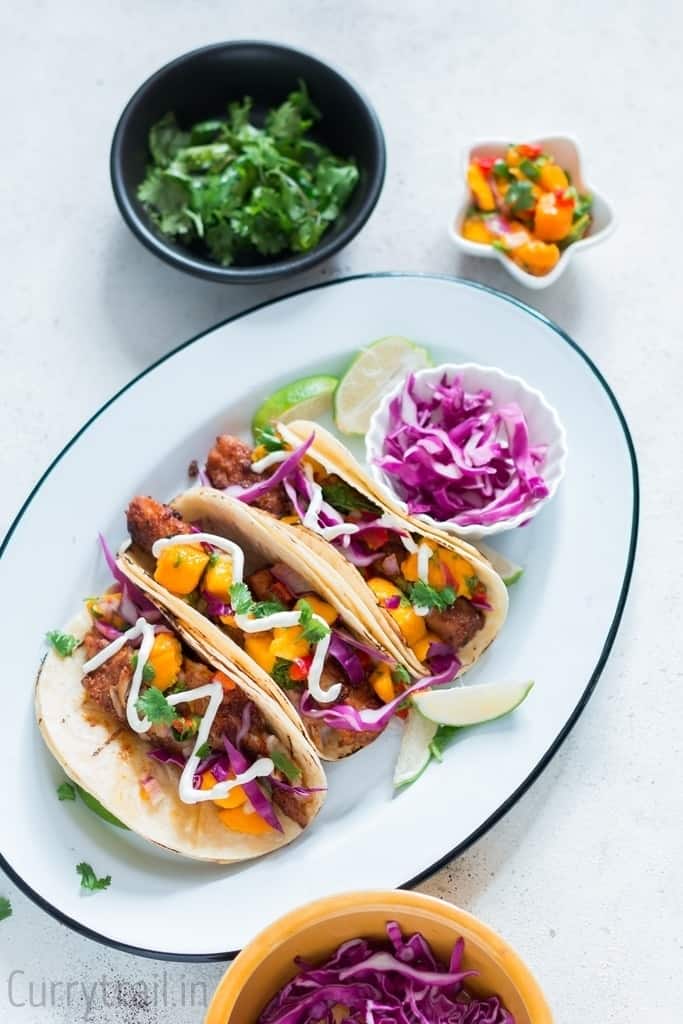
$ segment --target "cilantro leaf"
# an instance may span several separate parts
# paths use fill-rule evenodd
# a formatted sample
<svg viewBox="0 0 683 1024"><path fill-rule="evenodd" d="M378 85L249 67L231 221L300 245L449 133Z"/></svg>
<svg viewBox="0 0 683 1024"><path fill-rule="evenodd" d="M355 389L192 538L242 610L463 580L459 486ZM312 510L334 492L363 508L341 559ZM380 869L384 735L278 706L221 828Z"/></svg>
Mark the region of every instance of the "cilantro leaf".
<svg viewBox="0 0 683 1024"><path fill-rule="evenodd" d="M574 212L574 219L579 220L592 211L593 203L593 197L589 194L582 194L578 196Z"/></svg>
<svg viewBox="0 0 683 1024"><path fill-rule="evenodd" d="M140 716L145 717L153 724L172 724L178 717L177 711L168 701L162 692L154 687L149 687L138 699L135 706Z"/></svg>
<svg viewBox="0 0 683 1024"><path fill-rule="evenodd" d="M264 618L272 614L286 610L286 608L279 600L270 600L272 601L255 602L251 608L251 614L256 618Z"/></svg>
<svg viewBox="0 0 683 1024"><path fill-rule="evenodd" d="M210 756L212 752L212 748L211 743L207 741L200 746L196 752L196 756L201 760L202 760Z"/></svg>
<svg viewBox="0 0 683 1024"><path fill-rule="evenodd" d="M236 582L231 585L230 590L230 602L234 613L241 615L248 614L251 610L254 603L251 593L247 584L243 582Z"/></svg>
<svg viewBox="0 0 683 1024"><path fill-rule="evenodd" d="M438 726L437 730L429 746L430 752L437 761L443 761L443 751L461 729L457 726L442 725Z"/></svg>
<svg viewBox="0 0 683 1024"><path fill-rule="evenodd" d="M513 212L521 212L530 210L535 206L535 201L532 183L528 181L514 181L508 189L505 195L505 202Z"/></svg>
<svg viewBox="0 0 683 1024"><path fill-rule="evenodd" d="M81 887L92 892L101 891L108 888L111 883L111 875L100 878L97 877L92 867L87 862L82 862L76 866L76 870L81 879Z"/></svg>
<svg viewBox="0 0 683 1024"><path fill-rule="evenodd" d="M503 158L499 158L495 160L492 169L494 177L499 180L512 181L513 177L507 164Z"/></svg>
<svg viewBox="0 0 683 1024"><path fill-rule="evenodd" d="M76 801L76 791L74 786L70 782L66 781L58 786L57 791L58 799L61 801Z"/></svg>
<svg viewBox="0 0 683 1024"><path fill-rule="evenodd" d="M5 897L0 897L0 922L8 918L13 915L13 910L9 899Z"/></svg>
<svg viewBox="0 0 683 1024"><path fill-rule="evenodd" d="M144 665L142 672L142 680L146 683L151 683L156 676L156 671L154 667L151 663L147 662Z"/></svg>
<svg viewBox="0 0 683 1024"><path fill-rule="evenodd" d="M465 577L465 582L470 594L473 594L474 592L480 584L479 576L475 575Z"/></svg>
<svg viewBox="0 0 683 1024"><path fill-rule="evenodd" d="M276 767L287 779L291 783L297 781L301 776L301 771L285 754L276 750L270 753L270 757Z"/></svg>
<svg viewBox="0 0 683 1024"><path fill-rule="evenodd" d="M269 257L285 250L306 252L316 246L331 223L337 220L359 181L359 172L354 159L338 157L307 134L321 116L309 95L304 81L282 103L268 112L262 128L251 122L252 104L250 97L229 104L226 118L199 121L186 131L180 128L173 113L168 113L151 128L148 141L152 161L136 194L159 232L205 253L222 266L253 260L254 252Z"/></svg>
<svg viewBox="0 0 683 1024"><path fill-rule="evenodd" d="M408 685L412 680L406 668L401 665L397 664L391 669L391 673L393 681Z"/></svg>
<svg viewBox="0 0 683 1024"><path fill-rule="evenodd" d="M520 169L525 176L533 181L537 181L540 177L540 169L535 162L527 158L523 158L519 165Z"/></svg>
<svg viewBox="0 0 683 1024"><path fill-rule="evenodd" d="M269 452L282 451L286 447L284 441L280 438L272 424L262 428L257 428L254 432L255 441L257 445L262 445Z"/></svg>
<svg viewBox="0 0 683 1024"><path fill-rule="evenodd" d="M176 120L175 114L169 112L159 121L152 126L149 133L149 146L150 152L157 167L163 168L168 166L183 147L187 146L190 139L188 134L180 130Z"/></svg>
<svg viewBox="0 0 683 1024"><path fill-rule="evenodd" d="M281 688L286 689L296 688L296 683L290 678L290 667L292 663L288 659L277 658L274 666L271 672L271 676L274 680Z"/></svg>
<svg viewBox="0 0 683 1024"><path fill-rule="evenodd" d="M58 655L63 658L71 656L80 644L78 637L55 630L46 633L46 639Z"/></svg>
<svg viewBox="0 0 683 1024"><path fill-rule="evenodd" d="M444 587L440 591L421 580L417 580L411 587L409 593L410 601L414 607L425 608L442 611L454 604L457 595L452 587Z"/></svg>
<svg viewBox="0 0 683 1024"><path fill-rule="evenodd" d="M300 622L302 629L302 638L311 643L317 643L330 633L330 628L326 623L314 618L314 614L310 605L307 601L302 599L297 602L297 607L300 612Z"/></svg>
<svg viewBox="0 0 683 1024"><path fill-rule="evenodd" d="M350 485L338 477L331 475L323 480L321 486L325 500L339 512L345 514L361 511L380 513L379 507Z"/></svg>

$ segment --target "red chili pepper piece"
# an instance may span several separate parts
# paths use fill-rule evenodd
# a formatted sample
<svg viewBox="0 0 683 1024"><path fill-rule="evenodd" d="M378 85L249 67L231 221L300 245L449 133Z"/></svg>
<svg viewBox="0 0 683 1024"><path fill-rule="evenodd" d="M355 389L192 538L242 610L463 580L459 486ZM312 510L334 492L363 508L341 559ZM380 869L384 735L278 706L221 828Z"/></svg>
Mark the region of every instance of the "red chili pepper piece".
<svg viewBox="0 0 683 1024"><path fill-rule="evenodd" d="M303 658L298 658L290 665L289 674L291 680L297 682L302 682L307 680L313 658L311 654Z"/></svg>
<svg viewBox="0 0 683 1024"><path fill-rule="evenodd" d="M556 204L559 206L574 206L574 199L572 195L567 195L565 189L555 189L554 193L556 200Z"/></svg>
<svg viewBox="0 0 683 1024"><path fill-rule="evenodd" d="M540 145L530 144L521 144L516 147L521 156L533 159L542 154L542 148Z"/></svg>
<svg viewBox="0 0 683 1024"><path fill-rule="evenodd" d="M489 174L491 172L496 159L495 157L474 157L473 161L485 175Z"/></svg>
<svg viewBox="0 0 683 1024"><path fill-rule="evenodd" d="M387 542L389 538L389 531L383 527L373 527L363 531L362 538L367 547L372 551L380 550Z"/></svg>

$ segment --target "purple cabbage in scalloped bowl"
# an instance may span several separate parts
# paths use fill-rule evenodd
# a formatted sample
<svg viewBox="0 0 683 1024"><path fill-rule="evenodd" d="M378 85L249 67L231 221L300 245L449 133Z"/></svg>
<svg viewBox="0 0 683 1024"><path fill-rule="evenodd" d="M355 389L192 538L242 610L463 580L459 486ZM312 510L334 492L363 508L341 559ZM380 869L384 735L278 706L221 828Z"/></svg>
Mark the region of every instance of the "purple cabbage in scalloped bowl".
<svg viewBox="0 0 683 1024"><path fill-rule="evenodd" d="M527 524L556 493L565 470L567 448L565 432L557 414L541 393L520 378L493 367L467 363L442 365L416 371L385 396L372 418L366 440L367 459L374 481L389 498L426 525L473 541Z"/></svg>

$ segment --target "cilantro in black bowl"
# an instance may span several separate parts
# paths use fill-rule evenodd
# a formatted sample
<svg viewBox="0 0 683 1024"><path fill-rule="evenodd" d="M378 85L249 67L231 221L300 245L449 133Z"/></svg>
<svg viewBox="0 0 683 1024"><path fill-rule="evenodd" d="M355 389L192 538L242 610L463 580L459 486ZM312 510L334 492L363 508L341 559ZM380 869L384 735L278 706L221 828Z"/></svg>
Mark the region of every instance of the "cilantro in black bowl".
<svg viewBox="0 0 683 1024"><path fill-rule="evenodd" d="M385 161L384 143L379 121L369 104L343 76L312 56L268 43L236 42L207 47L183 56L160 70L141 87L125 109L115 133L111 157L112 182L117 203L129 227L146 246L177 267L210 279L240 282L269 280L312 267L342 247L360 230L377 202L383 182Z"/></svg>

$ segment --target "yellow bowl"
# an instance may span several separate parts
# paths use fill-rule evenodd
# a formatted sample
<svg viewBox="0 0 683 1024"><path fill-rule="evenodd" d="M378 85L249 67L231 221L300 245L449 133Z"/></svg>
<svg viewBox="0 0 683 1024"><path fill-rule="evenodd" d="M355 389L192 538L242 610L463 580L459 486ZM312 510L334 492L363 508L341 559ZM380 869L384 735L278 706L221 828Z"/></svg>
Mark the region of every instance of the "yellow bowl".
<svg viewBox="0 0 683 1024"><path fill-rule="evenodd" d="M404 933L421 932L440 960L447 963L457 937L465 939L464 968L480 971L479 977L467 980L467 988L475 994L499 996L518 1024L552 1024L552 1014L536 981L523 962L502 938L467 912L434 898L416 892L380 890L340 894L310 903L285 915L256 936L234 961L221 980L206 1015L205 1024L254 1024L272 996L296 974L294 956L302 956L306 961L321 962L347 940L361 937L386 941L385 927L388 920L397 920Z"/></svg>

